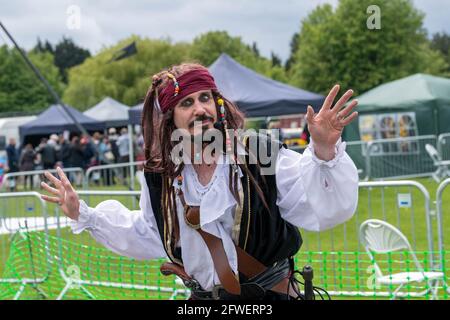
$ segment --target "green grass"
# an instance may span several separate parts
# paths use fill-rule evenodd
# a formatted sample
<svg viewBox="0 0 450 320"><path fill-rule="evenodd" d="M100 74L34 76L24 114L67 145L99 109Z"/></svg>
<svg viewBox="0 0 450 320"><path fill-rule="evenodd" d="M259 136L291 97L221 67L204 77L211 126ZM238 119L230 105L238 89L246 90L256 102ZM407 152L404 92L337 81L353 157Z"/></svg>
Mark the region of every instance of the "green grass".
<svg viewBox="0 0 450 320"><path fill-rule="evenodd" d="M367 291L367 282L373 272L370 268L371 262L358 242L358 227L367 218L379 218L398 226L410 241L423 265L429 268L429 257L427 231L425 216L425 202L422 194L414 188L406 187L360 189L357 213L352 219L330 231L315 233L302 231L304 243L296 258L299 269L306 264L312 264L315 274L315 284L321 286L330 291L352 291L356 290ZM158 271L161 261L139 262L118 256L104 249L86 233L76 236L65 227L60 235L64 244L59 247L53 243L55 253L60 251L66 265L79 265L82 271L83 278L106 279L110 281L173 287L175 279L163 277ZM90 287L95 296L104 299L114 298L125 299L153 299L168 298L167 294L160 292L148 292L144 290L137 290ZM42 214L38 203L23 199L2 200L0 215L14 217L29 215L38 216ZM9 245L4 248L2 244L11 242L8 236L0 236L0 274L15 271L23 275L23 269L27 264L25 243L19 243L24 248L16 251L24 253L8 261L20 261L15 265L10 265L4 270L5 260L8 255ZM398 272L413 269L411 257L402 252L389 257L378 257L382 260L381 265L391 272ZM51 278L43 284L50 297L55 298L64 285L57 271L52 269ZM438 186L431 178L415 179L425 186L430 195L433 210L436 190ZM412 195L412 208L398 208L396 195L400 193ZM450 201L450 192L444 192L443 201L444 231L449 227L449 213L447 208ZM434 250L437 250L437 230L436 217L432 218ZM76 299L87 298L78 290L74 290L66 297ZM30 286L24 293L24 297L36 297L36 290ZM89 204L93 206L109 197L91 197ZM132 208L131 198L117 197L126 206ZM56 216L55 206L49 205L48 210L50 216ZM113 188L96 188L106 190L123 190L120 185ZM444 237L444 248L449 248L449 239ZM412 292L419 288L411 286L405 289ZM447 294L440 290L440 298L447 298ZM52 230L49 235L57 239L56 231ZM45 259L37 263L42 270ZM381 299L373 296L364 299ZM44 259L41 247L40 258ZM338 298L349 298L346 296L338 296ZM352 297L352 299L360 299L363 297ZM437 251L431 253L437 256ZM450 265L447 260L444 265ZM385 290L390 288L379 288ZM56 268L54 263L52 268Z"/></svg>

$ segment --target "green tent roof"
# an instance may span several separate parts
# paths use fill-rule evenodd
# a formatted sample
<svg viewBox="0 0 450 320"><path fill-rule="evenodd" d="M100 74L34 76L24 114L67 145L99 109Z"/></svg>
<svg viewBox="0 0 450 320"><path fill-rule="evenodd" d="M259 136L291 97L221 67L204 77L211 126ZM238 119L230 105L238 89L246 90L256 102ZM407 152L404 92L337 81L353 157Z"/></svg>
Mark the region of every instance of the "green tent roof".
<svg viewBox="0 0 450 320"><path fill-rule="evenodd" d="M417 74L381 85L361 95L357 98L359 102L357 108L359 112L380 111L386 111L392 109L411 109L416 106L433 101L450 102L450 79L423 74Z"/></svg>

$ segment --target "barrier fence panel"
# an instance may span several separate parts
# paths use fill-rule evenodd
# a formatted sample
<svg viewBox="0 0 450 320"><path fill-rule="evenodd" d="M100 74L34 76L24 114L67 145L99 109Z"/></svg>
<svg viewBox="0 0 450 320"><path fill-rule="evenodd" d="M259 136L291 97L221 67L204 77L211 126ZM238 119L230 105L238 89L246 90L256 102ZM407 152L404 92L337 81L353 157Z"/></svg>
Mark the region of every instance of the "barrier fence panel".
<svg viewBox="0 0 450 320"><path fill-rule="evenodd" d="M121 163L95 166L91 167L87 169L83 180L83 184L84 188L92 187L120 185L128 187L131 191L136 189L136 183L139 183L141 181L136 181L136 173L141 172L143 168L144 161L136 161L134 162Z"/></svg>
<svg viewBox="0 0 450 320"><path fill-rule="evenodd" d="M6 297L0 294L0 298L12 298L81 299L185 299L190 293L174 276L168 277L162 276L159 271L159 267L164 260L140 261L117 255L96 242L86 231L79 235L74 235L68 225L70 220L64 216L57 205L47 204L49 227L47 232L31 228L28 214L27 219L28 231L14 237L14 244L8 243L4 247L12 248L5 269L5 275L14 275L16 284L5 280L7 290L3 290L0 282L0 291L5 292ZM139 210L138 202L140 191L78 191L79 195L89 206L94 207L102 201L113 199L118 201L131 210ZM26 278L31 265L42 273L47 265L48 272L45 277L37 277L40 285L36 287L41 295L31 288L24 288L21 284ZM8 203L8 209L17 213L26 212L25 208L18 205L12 208L13 197L17 198L16 193L4 193L0 195L4 206ZM39 197L38 192L32 195ZM48 238L48 243L42 240ZM45 248L47 253L43 254Z"/></svg>
<svg viewBox="0 0 450 320"><path fill-rule="evenodd" d="M441 270L445 275L445 280L447 283L448 276L445 272L446 268L450 265L447 260L446 251L450 246L450 237L446 234L450 228L450 208L446 204L450 203L450 191L447 189L450 184L450 178L446 178L439 186L436 192L436 208L438 231L438 239L439 261L439 265Z"/></svg>
<svg viewBox="0 0 450 320"><path fill-rule="evenodd" d="M324 232L310 232L302 231L304 243L299 255L305 260L303 252L310 252L313 256L316 284L324 284L333 295L361 295L388 296L392 293L387 286L374 292L373 288L367 286L367 281L373 274L374 270L370 260L359 242L359 230L361 223L368 219L374 218L386 221L400 229L406 236L411 244L413 250L421 254L420 260L426 262L424 267L430 270L438 263L439 258L434 249L432 214L430 207L430 196L424 186L414 181L387 181L383 182L360 182L358 207L354 216L347 222ZM403 253L386 260L386 264L391 263L390 270L406 270L404 262L399 261ZM410 286L408 288L412 294L422 291Z"/></svg>
<svg viewBox="0 0 450 320"><path fill-rule="evenodd" d="M4 257L0 266L5 271L3 279L31 279L36 286L24 285L19 280L14 284L9 283L13 288L10 298L43 297L49 299L130 299L154 299L185 298L189 292L173 277L165 277L160 274L159 267L163 260L138 261L116 255L96 242L87 232L75 236L68 227L68 220L56 205L42 203L37 193L22 194L18 193L4 194L1 199L0 226L9 232L7 238L0 238L0 245L10 250L6 271ZM381 285L375 282L375 269L372 261L359 242L359 227L364 220L375 218L386 221L400 229L405 235L426 271L437 270L445 272L445 266L449 264L445 251L444 232L447 221L445 210L441 204L449 200L450 195L445 192L445 186L450 183L449 178L440 187L437 194L438 215L431 209L430 196L424 186L414 181L360 182L358 206L354 217L345 223L329 230L317 233L302 231L304 242L303 247L295 257L297 268L310 263L314 269L314 284L322 287L333 295L383 298L391 296L396 287L392 285ZM110 199L118 200L126 207L132 210L139 210L139 191L82 191L78 193L92 208L102 201ZM414 262L408 252L400 251L390 254L377 254L377 261L389 274L399 272L414 272ZM401 294L408 299L421 296L431 297L427 283L414 283L406 286ZM12 237L14 231L12 223L16 217L26 217L28 231L26 235ZM40 215L48 216L43 230L39 219ZM449 293L439 290L439 296L447 298ZM27 196L42 204L33 206ZM15 241L11 246L11 237ZM37 207L45 208L38 211Z"/></svg>
<svg viewBox="0 0 450 320"><path fill-rule="evenodd" d="M410 137L391 139L387 139L370 141L367 146L367 150L365 150L367 175L370 179L401 178L429 176L436 171L432 158L428 154L425 148L426 144L430 144L436 147L436 136L432 135L426 136Z"/></svg>
<svg viewBox="0 0 450 320"><path fill-rule="evenodd" d="M45 297L45 293L37 287L37 284L45 282L50 274L50 268L51 258L48 254L48 240L46 239L48 229L57 228L56 220L47 218L47 208L46 204L40 197L39 193L35 192L19 192L15 193L0 193L0 284L17 284L13 297L18 299L27 286L32 286L37 293ZM8 277L2 276L7 259L10 253L11 241L16 237L20 237L19 231L33 231L43 233L42 251L38 252L27 250L24 254L31 258L32 263L24 265L20 277Z"/></svg>
<svg viewBox="0 0 450 320"><path fill-rule="evenodd" d="M363 141L350 141L346 142L346 151L357 167L360 180L367 180L368 178L368 174L366 166L367 165L365 156L364 158L364 153L367 148L367 142Z"/></svg>
<svg viewBox="0 0 450 320"><path fill-rule="evenodd" d="M16 190L18 186L23 186L24 192L26 189L40 189L40 181L45 180L44 176L44 172L48 171L54 174L58 173L56 169L50 169L48 170L44 170L22 171L18 172L6 173L3 178L0 190L4 192L9 191ZM63 170L73 181L77 176L81 185L83 174L83 169L78 167L74 167L72 168L63 168ZM32 187L30 188L30 183Z"/></svg>
<svg viewBox="0 0 450 320"><path fill-rule="evenodd" d="M437 149L443 161L448 160L450 160L450 133L442 133L444 134L440 134L438 138Z"/></svg>

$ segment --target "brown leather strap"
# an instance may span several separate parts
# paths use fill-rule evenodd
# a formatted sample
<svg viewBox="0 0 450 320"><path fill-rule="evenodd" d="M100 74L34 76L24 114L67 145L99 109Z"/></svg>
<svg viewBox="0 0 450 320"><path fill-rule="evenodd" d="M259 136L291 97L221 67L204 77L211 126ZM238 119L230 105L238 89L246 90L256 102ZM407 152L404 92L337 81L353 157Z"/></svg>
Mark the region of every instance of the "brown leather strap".
<svg viewBox="0 0 450 320"><path fill-rule="evenodd" d="M222 285L226 291L232 294L239 295L240 293L240 285L238 275L235 275L230 265L221 239L205 231L200 228L200 211L198 206L188 206L185 201L182 191L179 188L178 195L184 207L184 216L187 224L199 232L207 246L213 260L214 266ZM246 277L250 278L262 272L268 268L262 264L239 247L235 245L238 258L238 270L243 273Z"/></svg>
<svg viewBox="0 0 450 320"><path fill-rule="evenodd" d="M160 270L162 274L166 276L174 274L181 278L181 279L185 281L192 280L192 276L191 278L185 271L183 267L173 263L169 262L165 262L160 266Z"/></svg>
<svg viewBox="0 0 450 320"><path fill-rule="evenodd" d="M238 270L248 278L251 278L258 275L263 272L268 268L245 251L241 248L235 245L238 261Z"/></svg>
<svg viewBox="0 0 450 320"><path fill-rule="evenodd" d="M237 275L235 275L230 266L221 239L216 237L215 236L200 229L197 229L207 245L213 260L215 269L221 282L221 284L227 292L236 295L240 295L241 291L239 280Z"/></svg>

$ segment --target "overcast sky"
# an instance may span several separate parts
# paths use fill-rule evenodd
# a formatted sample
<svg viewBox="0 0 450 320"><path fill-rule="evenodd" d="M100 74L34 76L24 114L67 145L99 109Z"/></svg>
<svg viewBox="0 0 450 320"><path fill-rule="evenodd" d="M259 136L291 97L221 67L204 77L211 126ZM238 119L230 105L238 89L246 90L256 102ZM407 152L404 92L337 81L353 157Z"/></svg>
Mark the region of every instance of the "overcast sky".
<svg viewBox="0 0 450 320"><path fill-rule="evenodd" d="M241 36L245 43L256 42L262 54L268 57L272 50L285 61L289 54L289 44L293 34L299 30L301 20L319 4L330 3L335 6L338 0L178 0L98 0L94 1L82 0L0 0L0 19L14 36L20 45L28 49L34 46L38 36L42 39L47 39L54 43L61 39L63 35L73 38L76 43L95 53L104 46L108 46L132 34L153 38L169 37L175 41L189 41L199 34L213 30L226 30L231 36ZM445 30L450 34L450 0L414 0L416 7L426 13L425 27L432 33ZM69 12L74 5L80 10L80 29L66 26L74 21L73 11ZM0 31L0 45L8 42L5 35Z"/></svg>

